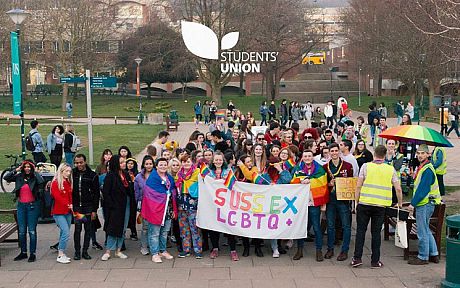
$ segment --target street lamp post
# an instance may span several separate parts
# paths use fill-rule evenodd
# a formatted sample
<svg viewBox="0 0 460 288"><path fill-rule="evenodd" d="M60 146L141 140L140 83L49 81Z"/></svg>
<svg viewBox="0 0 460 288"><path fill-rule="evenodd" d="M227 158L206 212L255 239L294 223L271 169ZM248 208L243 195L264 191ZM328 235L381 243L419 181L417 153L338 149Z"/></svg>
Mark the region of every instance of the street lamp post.
<svg viewBox="0 0 460 288"><path fill-rule="evenodd" d="M136 62L137 66L136 78L137 80L136 91L136 95L139 99L139 124L142 124L143 121L142 116L142 104L140 92L140 64L142 61L143 60L139 57L138 57L133 60Z"/></svg>
<svg viewBox="0 0 460 288"><path fill-rule="evenodd" d="M359 66L358 73L358 106L361 107L361 72L362 70Z"/></svg>
<svg viewBox="0 0 460 288"><path fill-rule="evenodd" d="M12 44L14 43L16 47L11 47L12 53L12 61L13 95L13 114L17 115L14 110L15 107L18 103L20 111L18 111L21 119L20 131L21 131L22 158L24 161L26 157L25 134L25 130L23 100L23 93L27 93L27 91L21 91L22 84L21 53L19 42L20 37L20 27L30 13L27 12L21 9L14 9L7 12L6 13L16 25L16 32L11 32L11 40Z"/></svg>

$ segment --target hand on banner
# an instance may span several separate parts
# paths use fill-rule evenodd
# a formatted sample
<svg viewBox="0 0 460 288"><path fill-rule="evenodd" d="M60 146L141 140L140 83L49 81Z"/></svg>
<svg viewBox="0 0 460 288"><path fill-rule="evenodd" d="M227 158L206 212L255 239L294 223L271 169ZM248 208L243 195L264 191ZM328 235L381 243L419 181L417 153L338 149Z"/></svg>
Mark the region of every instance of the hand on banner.
<svg viewBox="0 0 460 288"><path fill-rule="evenodd" d="M300 182L303 184L310 184L310 179L309 178L306 178Z"/></svg>

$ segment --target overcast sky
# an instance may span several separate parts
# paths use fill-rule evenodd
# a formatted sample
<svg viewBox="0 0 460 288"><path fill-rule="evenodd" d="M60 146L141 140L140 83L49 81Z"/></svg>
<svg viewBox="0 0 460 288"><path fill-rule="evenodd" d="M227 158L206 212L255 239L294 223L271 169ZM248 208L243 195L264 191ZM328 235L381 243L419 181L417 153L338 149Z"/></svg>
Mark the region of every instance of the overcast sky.
<svg viewBox="0 0 460 288"><path fill-rule="evenodd" d="M348 5L348 0L305 0L309 3L311 3L320 7L343 7Z"/></svg>

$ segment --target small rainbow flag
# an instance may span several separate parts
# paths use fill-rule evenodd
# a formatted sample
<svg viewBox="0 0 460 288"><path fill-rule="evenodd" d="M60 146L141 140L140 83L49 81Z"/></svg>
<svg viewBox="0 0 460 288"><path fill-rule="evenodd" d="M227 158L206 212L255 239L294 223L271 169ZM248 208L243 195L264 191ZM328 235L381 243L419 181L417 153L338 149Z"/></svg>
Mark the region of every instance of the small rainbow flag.
<svg viewBox="0 0 460 288"><path fill-rule="evenodd" d="M73 215L75 219L75 221L86 222L87 220L87 218L85 214L80 214L82 213L76 212L74 210Z"/></svg>
<svg viewBox="0 0 460 288"><path fill-rule="evenodd" d="M232 170L230 170L224 182L224 184L227 188L228 190L232 190L237 180Z"/></svg>
<svg viewBox="0 0 460 288"><path fill-rule="evenodd" d="M206 175L208 175L210 172L210 170L207 165L203 162L204 163L201 163L200 169L200 173L203 179L204 177L205 179Z"/></svg>
<svg viewBox="0 0 460 288"><path fill-rule="evenodd" d="M292 169L295 165L296 164L294 160L291 158L284 162L284 165L283 165L286 170L288 170Z"/></svg>
<svg viewBox="0 0 460 288"><path fill-rule="evenodd" d="M216 117L218 117L225 118L226 116L226 111L228 110L224 109L220 109L216 111Z"/></svg>
<svg viewBox="0 0 460 288"><path fill-rule="evenodd" d="M270 181L266 181L268 180L266 179L261 175L255 172L254 171L253 178L253 183L256 184L262 185L263 184L270 184Z"/></svg>

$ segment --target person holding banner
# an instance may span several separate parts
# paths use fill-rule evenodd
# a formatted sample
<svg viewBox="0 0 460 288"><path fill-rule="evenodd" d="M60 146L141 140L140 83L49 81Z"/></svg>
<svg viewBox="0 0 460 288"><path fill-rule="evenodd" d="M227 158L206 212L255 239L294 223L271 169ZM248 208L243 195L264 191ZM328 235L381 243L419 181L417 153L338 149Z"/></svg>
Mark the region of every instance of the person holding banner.
<svg viewBox="0 0 460 288"><path fill-rule="evenodd" d="M327 178L330 195L330 200L326 207L328 248L324 258L329 259L334 256L334 244L336 240L336 218L337 212L340 219L343 231L343 242L341 252L337 257L337 261L343 261L348 258L348 254L351 235L351 209L349 200L353 200L353 196L348 200L338 200L338 192L336 189L336 179L343 177L353 177L354 171L352 164L345 161L339 156L339 144L334 143L330 145L329 144L331 160L323 167L327 172Z"/></svg>
<svg viewBox="0 0 460 288"><path fill-rule="evenodd" d="M176 185L179 192L177 196L179 225L180 227L180 234L182 241L182 252L177 256L180 258L184 258L190 256L190 250L192 241L196 259L202 259L202 245L201 232L196 223L196 217L198 201L198 177L200 169L193 164L189 155L185 155L180 158L182 166L177 175Z"/></svg>
<svg viewBox="0 0 460 288"><path fill-rule="evenodd" d="M223 153L219 151L215 151L213 157L211 164L209 166L210 173L207 175L213 178L219 180L225 180L230 170L228 169L226 161ZM212 248L210 255L210 258L213 259L217 258L219 254L219 244L220 232L216 231L209 231L211 240ZM239 261L238 255L236 251L236 239L234 235L228 235L228 243L230 247L230 256L232 261Z"/></svg>
<svg viewBox="0 0 460 288"><path fill-rule="evenodd" d="M371 268L381 268L384 264L380 261L381 229L384 221L385 211L385 207L390 207L392 204L392 187L395 187L398 202L398 206L402 207L402 191L399 179L395 169L389 165L385 165L385 156L388 150L382 145L375 147L373 162L365 163L361 168L356 189L356 200L358 204L356 210L356 214L357 228L354 255L351 262L351 267L358 267L363 264L362 257L366 231L370 220L371 222L371 231L372 241L371 247L372 251L371 260Z"/></svg>
<svg viewBox="0 0 460 288"><path fill-rule="evenodd" d="M294 167L293 172L292 184L296 184L300 183L305 184L310 184L310 201L308 209L308 226L312 226L315 234L316 257L316 261L320 262L323 261L322 244L323 236L320 223L321 211L329 200L329 192L327 188L327 177L326 172L322 166L314 160L314 153L310 150L303 150L301 161ZM304 239L297 239L297 251L292 260L300 260L303 256Z"/></svg>

